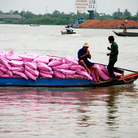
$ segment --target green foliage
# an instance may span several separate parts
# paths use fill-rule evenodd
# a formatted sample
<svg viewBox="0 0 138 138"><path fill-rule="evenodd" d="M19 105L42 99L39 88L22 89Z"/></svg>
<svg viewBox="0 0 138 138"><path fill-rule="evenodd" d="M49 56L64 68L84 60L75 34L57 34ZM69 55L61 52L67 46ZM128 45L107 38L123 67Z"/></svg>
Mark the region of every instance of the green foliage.
<svg viewBox="0 0 138 138"><path fill-rule="evenodd" d="M123 14L125 16L131 16L131 13L126 9Z"/></svg>
<svg viewBox="0 0 138 138"><path fill-rule="evenodd" d="M113 13L113 16L116 17L120 16L121 18L123 15L123 13L119 11L121 10L119 8L118 11Z"/></svg>
<svg viewBox="0 0 138 138"><path fill-rule="evenodd" d="M90 19L89 18L89 14L85 12L83 13L79 13L78 15L72 12L68 13L70 14L65 14L64 12L60 13L60 12L56 10L51 14L46 14L42 15L42 14L37 15L29 11L21 11L23 12L13 11L12 10L8 13L17 14L18 14L22 16L22 19L18 20L12 19L1 19L5 21L5 23L18 24L31 24L54 25L65 25L70 24L75 22L78 17L82 17L86 20ZM111 15L107 15L104 13L99 13L95 12L94 19L97 20L125 20L125 19L129 20L133 20L137 21L138 17L138 15L132 16L130 12L127 9L123 12L119 11L121 10L119 8L118 11L115 12ZM3 14L2 10L1 12L0 10L0 14Z"/></svg>

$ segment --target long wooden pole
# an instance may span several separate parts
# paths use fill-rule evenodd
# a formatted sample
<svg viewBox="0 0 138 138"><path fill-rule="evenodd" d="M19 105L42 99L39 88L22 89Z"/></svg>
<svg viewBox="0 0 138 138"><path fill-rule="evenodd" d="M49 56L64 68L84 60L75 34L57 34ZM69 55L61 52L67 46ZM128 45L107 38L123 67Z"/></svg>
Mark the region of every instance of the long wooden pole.
<svg viewBox="0 0 138 138"><path fill-rule="evenodd" d="M132 72L138 72L138 71L135 71L123 68L117 67L114 68L118 68L118 69L127 71ZM95 64L107 66L107 65L99 63L91 62ZM60 58L64 58L62 57L56 56L46 55L48 56Z"/></svg>

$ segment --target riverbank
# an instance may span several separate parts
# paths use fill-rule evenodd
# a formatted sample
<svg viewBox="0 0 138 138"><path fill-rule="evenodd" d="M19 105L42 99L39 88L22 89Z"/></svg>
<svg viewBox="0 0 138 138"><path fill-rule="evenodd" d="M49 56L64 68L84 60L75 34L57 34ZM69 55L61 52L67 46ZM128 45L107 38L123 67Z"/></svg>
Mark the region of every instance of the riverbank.
<svg viewBox="0 0 138 138"><path fill-rule="evenodd" d="M132 20L106 20L102 21L98 20L87 20L85 21L78 26L76 27L79 28L93 28L108 29L122 29L124 28L124 24L127 28L128 29L138 29L138 23L136 21Z"/></svg>

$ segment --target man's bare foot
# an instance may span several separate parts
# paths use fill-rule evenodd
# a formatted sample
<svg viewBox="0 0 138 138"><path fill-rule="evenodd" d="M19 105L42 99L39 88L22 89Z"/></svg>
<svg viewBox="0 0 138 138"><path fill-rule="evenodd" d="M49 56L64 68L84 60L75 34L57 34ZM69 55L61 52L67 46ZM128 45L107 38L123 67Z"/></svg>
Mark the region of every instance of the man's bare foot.
<svg viewBox="0 0 138 138"><path fill-rule="evenodd" d="M97 82L102 82L99 80L97 80Z"/></svg>
<svg viewBox="0 0 138 138"><path fill-rule="evenodd" d="M89 70L87 70L88 74L91 74L91 71Z"/></svg>

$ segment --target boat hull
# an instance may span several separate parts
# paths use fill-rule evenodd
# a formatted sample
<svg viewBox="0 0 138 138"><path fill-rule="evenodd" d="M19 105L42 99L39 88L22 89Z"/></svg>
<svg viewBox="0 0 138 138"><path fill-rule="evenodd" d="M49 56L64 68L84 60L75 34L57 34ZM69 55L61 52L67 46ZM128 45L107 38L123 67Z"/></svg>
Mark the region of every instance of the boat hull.
<svg viewBox="0 0 138 138"><path fill-rule="evenodd" d="M76 34L76 32L62 32L61 30L61 34Z"/></svg>
<svg viewBox="0 0 138 138"><path fill-rule="evenodd" d="M138 72L130 74L129 74L125 76L118 79L117 78L115 79L108 80L97 83L94 83L94 81L85 79L69 79L53 78L39 78L35 81L31 79L25 80L27 79L21 78L0 78L0 86L27 86L25 87L29 86L32 87L30 86L42 87L40 86L49 87L80 87L88 86L91 87L105 87L115 85L121 85L125 84L132 83L136 80L137 80L138 76Z"/></svg>
<svg viewBox="0 0 138 138"><path fill-rule="evenodd" d="M128 36L133 37L134 36L138 36L138 33L132 32L117 32L113 31L116 35L121 36Z"/></svg>
<svg viewBox="0 0 138 138"><path fill-rule="evenodd" d="M64 87L69 86L67 87L72 86L90 86L91 83L95 83L93 81L85 79L68 79L52 78L53 79L49 78L39 78L35 81L31 79L26 80L22 78L0 78L0 86L49 86L47 87L54 86L66 86Z"/></svg>

